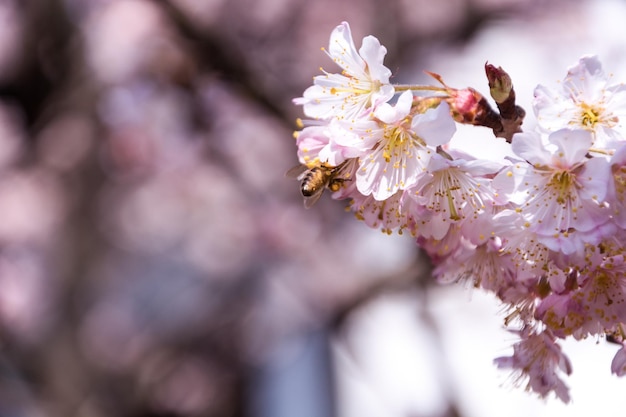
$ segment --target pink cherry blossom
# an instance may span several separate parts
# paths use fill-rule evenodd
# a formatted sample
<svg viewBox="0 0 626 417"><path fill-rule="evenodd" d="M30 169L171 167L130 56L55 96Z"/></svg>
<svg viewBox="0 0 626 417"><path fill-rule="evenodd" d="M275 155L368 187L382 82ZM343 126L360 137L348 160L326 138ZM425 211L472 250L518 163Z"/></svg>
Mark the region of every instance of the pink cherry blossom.
<svg viewBox="0 0 626 417"><path fill-rule="evenodd" d="M537 317L547 324L555 333L564 336L573 335L578 338L583 338L590 334L600 334L614 330L616 323L626 323L626 263L622 253L612 256L606 256L593 252L586 257L588 267L576 272L576 287L558 294L552 294L542 300L537 309Z"/></svg>
<svg viewBox="0 0 626 417"><path fill-rule="evenodd" d="M537 393L542 397L546 397L551 391L566 404L570 399L568 388L561 379L562 374L569 375L573 371L569 360L563 353L554 336L546 332L537 332L526 328L518 332L522 339L513 346L514 352L512 356L496 358L495 363L500 368L508 368L518 372L518 382L528 379L527 388Z"/></svg>
<svg viewBox="0 0 626 417"><path fill-rule="evenodd" d="M370 227L375 228L389 234L396 229L401 233L409 225L409 211L407 207L406 196L403 191L399 191L384 201L375 200L372 195L366 196L359 194L355 194L352 199L350 206L351 210L355 212L356 218L363 221Z"/></svg>
<svg viewBox="0 0 626 417"><path fill-rule="evenodd" d="M355 48L346 22L334 30L328 54L343 68L343 73L316 77L314 83L296 103L304 105L304 113L318 121L300 132L297 141L300 162L312 165L322 163L334 170L329 179L341 174L341 180L332 182L333 198L350 200L349 209L368 226L388 233L409 231L434 266L433 274L441 284L464 282L497 295L508 314L503 323L520 337L510 357L496 358L497 367L511 369L528 388L545 398L552 392L565 403L571 398L562 378L572 372L571 364L556 341L560 339L612 336L619 342L624 340L626 319L626 161L626 85L613 82L596 57L584 57L569 70L558 91L539 85L535 90L534 110L538 118L539 131L523 130L524 110L514 104L515 96L511 79L500 67L500 87L487 72L491 96L497 103L499 113L488 106L487 100L476 88L450 88L438 74L430 73L443 87L401 85L395 105L389 102L396 90L389 83L389 71L382 64L386 50L373 37L366 37L359 53ZM467 156L457 148L461 142L450 140L457 130L454 122L491 128L495 140L504 140L510 151L506 163L476 151ZM611 371L620 376L626 374L626 348L622 346L613 359Z"/></svg>

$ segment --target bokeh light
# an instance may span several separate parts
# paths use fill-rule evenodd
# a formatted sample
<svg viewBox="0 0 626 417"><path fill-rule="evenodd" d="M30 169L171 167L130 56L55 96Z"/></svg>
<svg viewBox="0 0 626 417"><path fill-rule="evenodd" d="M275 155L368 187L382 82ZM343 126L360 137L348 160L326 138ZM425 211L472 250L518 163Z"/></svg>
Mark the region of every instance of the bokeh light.
<svg viewBox="0 0 626 417"><path fill-rule="evenodd" d="M427 81L424 69L442 74L449 85L488 90L482 67L486 61L505 68L513 77L520 104L529 110L535 84L555 82L582 54L597 53L607 69L626 79L623 33L626 5L616 0L447 0L443 1L165 0L50 0L35 2L1 0L0 13L0 416L30 417L107 416L391 417L570 416L616 412L615 402L626 383L608 374L614 347L602 340L565 346L575 365L572 386L573 405L538 399L511 384L491 360L509 351L513 338L502 329L503 314L495 299L467 288L439 286L429 276L429 266L409 236L388 236L367 228L327 194L312 208L305 211L297 182L283 176L297 161L292 131L302 110L292 104L322 67L333 65L319 49L326 46L332 28L347 19L357 40L368 34L376 35L389 50L386 63L398 83ZM499 150L488 130L475 129L475 142L467 144L468 152Z"/></svg>

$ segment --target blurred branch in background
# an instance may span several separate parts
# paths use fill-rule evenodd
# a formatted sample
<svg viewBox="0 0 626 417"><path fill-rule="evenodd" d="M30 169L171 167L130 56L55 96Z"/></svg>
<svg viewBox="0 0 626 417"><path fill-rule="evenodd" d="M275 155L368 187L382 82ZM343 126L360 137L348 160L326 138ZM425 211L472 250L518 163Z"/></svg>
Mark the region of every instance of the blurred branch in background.
<svg viewBox="0 0 626 417"><path fill-rule="evenodd" d="M415 292L427 306L428 270L409 240L375 236L328 198L304 213L297 185L286 180L282 174L295 163L291 134L298 111L290 101L301 93L326 57L318 49L327 44L328 29L347 18L362 35L377 32L390 48L389 68L400 68L409 59L402 53L434 42L460 44L483 23L508 11L527 11L534 2L449 0L444 2L377 1L221 0L52 0L36 2L0 1L0 404L0 415L23 416L331 416L336 413L331 343L340 343L353 313L387 293ZM277 362L289 373L289 358L300 357L304 366L281 382ZM438 331L425 310L421 315L436 340ZM444 415L457 415L453 397ZM357 242L349 252L346 241Z"/></svg>

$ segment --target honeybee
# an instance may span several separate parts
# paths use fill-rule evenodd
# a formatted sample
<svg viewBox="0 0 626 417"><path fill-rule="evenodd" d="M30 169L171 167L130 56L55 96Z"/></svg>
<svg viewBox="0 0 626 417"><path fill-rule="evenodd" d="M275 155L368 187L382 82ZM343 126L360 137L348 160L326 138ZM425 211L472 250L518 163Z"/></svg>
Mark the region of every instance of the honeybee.
<svg viewBox="0 0 626 417"><path fill-rule="evenodd" d="M324 163L309 168L307 165L299 165L294 167L287 171L286 176L295 178L301 181L301 192L304 198L304 204L305 208L310 208L319 200L325 188L329 188L332 192L339 190L340 186L347 179L337 177L344 164L344 163L334 167Z"/></svg>

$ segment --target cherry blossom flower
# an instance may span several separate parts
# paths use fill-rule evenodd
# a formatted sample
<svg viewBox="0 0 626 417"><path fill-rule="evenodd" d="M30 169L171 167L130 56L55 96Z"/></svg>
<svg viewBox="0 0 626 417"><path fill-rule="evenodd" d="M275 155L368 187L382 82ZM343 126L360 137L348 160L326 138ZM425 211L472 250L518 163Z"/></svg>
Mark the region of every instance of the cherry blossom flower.
<svg viewBox="0 0 626 417"><path fill-rule="evenodd" d="M599 59L595 56L585 56L580 59L577 65L570 67L561 85L561 90L553 90L542 85L535 89L533 106L536 114L539 126L549 132L565 128L584 129L593 132L596 141L595 146L607 146L614 147L615 142L625 140L626 126L626 86L622 84L610 84L612 77L604 73Z"/></svg>
<svg viewBox="0 0 626 417"><path fill-rule="evenodd" d="M537 133L520 133L513 136L512 149L523 160L502 171L494 180L494 186L506 193L512 202L516 203L525 220L527 230L537 234L541 242L554 250L566 250L569 254L573 249L580 250L580 245L569 247L568 242L573 241L573 232L588 232L596 230L601 233L600 226L609 221L609 210L605 207L604 202L610 180L610 172L608 162L603 158L585 158L592 144L592 137L588 131L563 129L553 133L545 140ZM597 243L598 236L592 233L586 236L581 234L586 241Z"/></svg>
<svg viewBox="0 0 626 417"><path fill-rule="evenodd" d="M457 246L453 254L444 258L443 262L436 267L433 273L441 283L449 283L468 280L476 287L481 287L496 292L505 283L513 281L515 276L515 271L510 255L504 255L500 252L501 241L497 238L487 240L484 244L474 245L464 239Z"/></svg>
<svg viewBox="0 0 626 417"><path fill-rule="evenodd" d="M293 100L295 104L303 105L305 114L309 117L316 119L344 119L351 120L362 116L369 111L393 97L395 90L389 82L391 71L382 64L387 51L385 47L381 45L378 39L372 36L366 36L363 40L361 48L357 51L352 38L350 27L347 22L343 22L334 29L331 35L327 54L334 62L342 68L342 74L331 73L324 71L326 75L314 76L314 85L306 89L302 97Z"/></svg>
<svg viewBox="0 0 626 417"><path fill-rule="evenodd" d="M491 108L485 96L471 87L458 89L448 86L438 74L429 73L442 86L392 86L389 82L390 71L382 65L386 50L374 37L366 37L359 52L355 49L347 22L334 29L328 53L344 72L316 77L313 85L294 103L303 105L305 114L315 119L297 134L298 156L302 164L333 169L328 185L334 199L350 199L349 209L368 226L388 233L409 231L434 265L434 275L440 283L465 282L495 294L505 305L504 324L521 338L513 347L513 356L495 359L497 366L515 371L518 381L527 381L527 388L545 398L551 391L565 403L571 399L562 377L572 372L571 365L558 344L557 339L611 336L623 344L626 309L626 198L626 85L613 82L596 57L584 57L570 68L558 91L539 85L535 90L534 110L538 118L539 131L522 131L525 110L516 105L512 80L501 68L485 65L492 99L497 103L498 112ZM491 128L495 140L504 140L513 155L507 162L463 154L451 140L457 123ZM613 359L611 371L619 376L626 375L626 345L622 346ZM402 91L395 104L389 104L396 91Z"/></svg>
<svg viewBox="0 0 626 417"><path fill-rule="evenodd" d="M400 234L406 228L410 222L408 216L409 211L405 204L407 199L404 191L400 191L387 199L382 201L375 200L372 195L367 196L357 193L352 200L349 207L355 212L357 219L364 221L369 227L376 228L380 228L384 233L391 234L393 230L398 230Z"/></svg>
<svg viewBox="0 0 626 417"><path fill-rule="evenodd" d="M577 288L562 294L552 294L542 300L537 309L537 316L558 334L565 336L572 335L580 339L590 334L601 334L614 329L616 323L626 322L626 263L622 253L612 256L608 256L594 252L585 257L589 266L581 271L577 278Z"/></svg>
<svg viewBox="0 0 626 417"><path fill-rule="evenodd" d="M491 212L484 211L471 221L460 223L456 223L450 228L449 233L461 236L459 244L455 246L454 251L437 264L434 273L440 283L448 283L468 280L477 287L481 287L497 294L514 285L518 277L518 268L512 255L504 250L505 241L501 238L508 229L508 223L495 220Z"/></svg>
<svg viewBox="0 0 626 417"><path fill-rule="evenodd" d="M442 229L437 227L438 223L431 221L432 213L420 206L427 215L420 217L414 217L414 221L411 227L412 234L416 236L419 247L427 253L435 265L445 262L447 258L452 256L464 242L463 237L459 232L460 228L458 224L451 224L449 228L445 234L441 235ZM457 279L449 279L444 282L452 282L457 281ZM441 274L437 272L437 277Z"/></svg>
<svg viewBox="0 0 626 417"><path fill-rule="evenodd" d="M303 130L295 133L299 161L303 164L311 166L317 165L321 162L326 163L332 166L337 166L348 159L357 157L362 154L362 149L358 146L345 146L344 143L359 143L359 137L343 122L333 120L329 123L324 125L313 125L305 127Z"/></svg>
<svg viewBox="0 0 626 417"><path fill-rule="evenodd" d="M500 368L509 368L518 372L518 383L528 377L527 389L532 390L544 398L552 391L566 404L570 399L568 388L561 379L561 374L571 375L572 369L569 359L563 353L554 336L547 332L538 332L525 328L518 332L522 340L513 346L514 352L512 356L496 358L495 363Z"/></svg>
<svg viewBox="0 0 626 417"><path fill-rule="evenodd" d="M300 162L305 165L314 164L320 162L329 162L335 166L338 161L334 158L335 154L331 149L330 137L327 126L308 126L301 131L295 132L296 144L298 148L297 156ZM324 155L320 156L321 152Z"/></svg>
<svg viewBox="0 0 626 417"><path fill-rule="evenodd" d="M437 146L450 140L456 128L450 115L448 105L444 103L421 114L411 114L413 99L412 93L408 91L401 94L395 106L383 104L373 113L380 121L376 130L369 129L360 129L371 134L371 138L377 141L372 148L361 157L361 166L356 176L358 190L365 195L372 195L377 200L385 200L398 191L407 189L417 182L419 176L426 172L426 167Z"/></svg>
<svg viewBox="0 0 626 417"><path fill-rule="evenodd" d="M433 213L431 220L435 229L441 230L435 234L441 237L446 234L450 224L468 219L474 219L483 211L490 211L496 203L495 194L490 186L490 181L486 177L494 174L502 167L498 164L490 161L467 160L461 159L450 160L439 155L433 155L427 168L428 173L420 177L414 188L415 190L413 194L418 203L424 206Z"/></svg>

